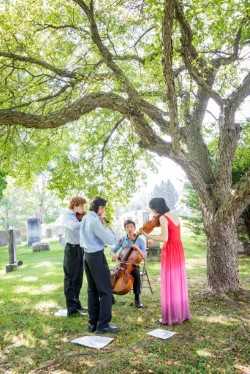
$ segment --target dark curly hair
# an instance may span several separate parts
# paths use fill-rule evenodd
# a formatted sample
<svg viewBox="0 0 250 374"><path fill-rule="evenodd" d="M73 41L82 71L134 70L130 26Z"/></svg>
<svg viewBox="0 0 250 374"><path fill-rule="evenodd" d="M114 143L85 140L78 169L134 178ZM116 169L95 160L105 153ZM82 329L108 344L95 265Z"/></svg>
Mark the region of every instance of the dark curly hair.
<svg viewBox="0 0 250 374"><path fill-rule="evenodd" d="M72 209L73 211L74 207L82 206L80 205L84 206L86 203L87 202L86 199L80 196L76 196L72 198L71 199L69 203L69 209Z"/></svg>
<svg viewBox="0 0 250 374"><path fill-rule="evenodd" d="M134 225L135 228L136 226L135 222L129 219L127 219L126 221L125 219L124 226L125 229L127 225L130 224Z"/></svg>
<svg viewBox="0 0 250 374"><path fill-rule="evenodd" d="M95 211L93 212L98 213L99 207L105 207L107 203L107 200L104 199L100 197L97 197L91 202L90 207L90 211Z"/></svg>

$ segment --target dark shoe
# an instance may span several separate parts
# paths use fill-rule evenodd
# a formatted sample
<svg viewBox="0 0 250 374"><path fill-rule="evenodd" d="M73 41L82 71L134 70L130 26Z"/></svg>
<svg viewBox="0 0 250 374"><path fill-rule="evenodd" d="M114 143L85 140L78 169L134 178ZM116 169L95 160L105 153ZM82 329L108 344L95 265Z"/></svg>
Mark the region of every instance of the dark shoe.
<svg viewBox="0 0 250 374"><path fill-rule="evenodd" d="M81 315L79 313L78 310L71 310L73 311L68 311L67 314L68 317L77 317Z"/></svg>
<svg viewBox="0 0 250 374"><path fill-rule="evenodd" d="M88 311L88 309L86 308L80 307L82 308L78 308L77 310L80 315L86 315Z"/></svg>
<svg viewBox="0 0 250 374"><path fill-rule="evenodd" d="M116 302L115 298L112 294L112 304L113 306Z"/></svg>
<svg viewBox="0 0 250 374"><path fill-rule="evenodd" d="M139 308L144 308L144 305L141 303L140 298L141 297L137 296L135 298L135 307L141 309Z"/></svg>
<svg viewBox="0 0 250 374"><path fill-rule="evenodd" d="M76 309L83 312L87 312L89 310L85 307L82 307L81 303L79 302L81 301L77 301L75 305Z"/></svg>
<svg viewBox="0 0 250 374"><path fill-rule="evenodd" d="M110 324L106 327L102 328L97 328L96 331L97 334L110 333L117 333L119 332L119 328L116 326L112 324Z"/></svg>
<svg viewBox="0 0 250 374"><path fill-rule="evenodd" d="M144 308L144 305L140 302L135 302L135 307L139 309Z"/></svg>
<svg viewBox="0 0 250 374"><path fill-rule="evenodd" d="M93 324L89 323L88 326L88 331L92 333L96 331L96 324Z"/></svg>

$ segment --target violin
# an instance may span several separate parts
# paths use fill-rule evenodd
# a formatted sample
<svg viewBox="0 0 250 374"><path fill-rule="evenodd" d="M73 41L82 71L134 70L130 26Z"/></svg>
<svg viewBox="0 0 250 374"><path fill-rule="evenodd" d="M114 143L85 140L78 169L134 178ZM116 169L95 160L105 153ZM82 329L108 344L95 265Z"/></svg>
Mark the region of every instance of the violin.
<svg viewBox="0 0 250 374"><path fill-rule="evenodd" d="M143 234L144 231L146 234L150 234L153 230L156 227L160 227L160 215L155 215L157 216L153 216L152 219L151 219L145 223L143 225L138 231L138 235Z"/></svg>

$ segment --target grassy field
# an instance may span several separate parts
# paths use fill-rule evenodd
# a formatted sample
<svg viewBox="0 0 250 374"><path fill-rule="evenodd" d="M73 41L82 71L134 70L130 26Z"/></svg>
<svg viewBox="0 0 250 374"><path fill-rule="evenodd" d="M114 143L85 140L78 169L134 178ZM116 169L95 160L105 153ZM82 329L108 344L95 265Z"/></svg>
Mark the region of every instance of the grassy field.
<svg viewBox="0 0 250 374"><path fill-rule="evenodd" d="M250 373L250 258L240 258L240 273L242 285L245 290L235 299L217 299L207 295L203 292L206 286L205 245L203 240L186 233L184 239L186 251L192 320L170 329L178 332L171 340L163 341L152 338L145 334L151 329L158 327L156 320L160 317L159 300L159 262L148 262L148 268L154 291L153 297L147 287L143 291L144 310L136 310L130 305L133 299L132 295L116 297L117 302L113 308L113 321L121 328L121 332L107 348L101 351L83 348L69 343L70 339L87 334L87 317L73 318L62 318L53 316L54 311L64 306L62 262L63 249L56 244L52 245L51 252L33 253L26 247L18 248L18 259L23 260L24 265L14 272L6 275L4 269L7 259L7 248L0 248L0 373L133 373ZM86 305L86 283L84 283L82 294L83 305Z"/></svg>

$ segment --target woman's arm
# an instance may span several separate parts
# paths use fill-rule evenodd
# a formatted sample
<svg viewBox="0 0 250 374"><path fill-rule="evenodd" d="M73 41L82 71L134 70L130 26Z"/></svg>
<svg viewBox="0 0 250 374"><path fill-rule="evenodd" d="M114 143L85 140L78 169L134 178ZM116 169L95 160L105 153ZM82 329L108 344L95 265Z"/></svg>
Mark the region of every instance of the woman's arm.
<svg viewBox="0 0 250 374"><path fill-rule="evenodd" d="M155 241L164 241L164 242L168 240L168 222L165 216L161 216L160 219L161 234L157 236L152 236L147 234L143 232L143 233L147 238L147 239Z"/></svg>

